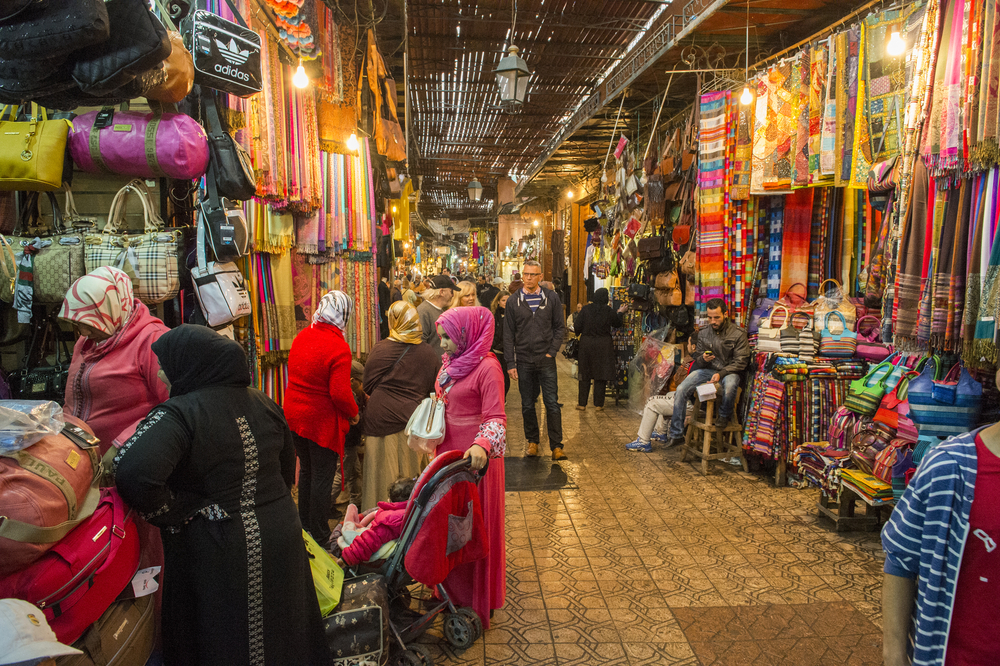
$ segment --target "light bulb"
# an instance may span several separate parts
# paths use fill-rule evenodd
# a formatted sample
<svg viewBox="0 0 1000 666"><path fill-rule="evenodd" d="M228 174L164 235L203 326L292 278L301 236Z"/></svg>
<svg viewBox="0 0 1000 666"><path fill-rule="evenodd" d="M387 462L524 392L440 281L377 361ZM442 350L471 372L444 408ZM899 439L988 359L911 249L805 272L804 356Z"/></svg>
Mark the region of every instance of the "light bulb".
<svg viewBox="0 0 1000 666"><path fill-rule="evenodd" d="M603 173L600 180L602 184L606 184L608 179L607 178L607 174L605 173Z"/></svg>
<svg viewBox="0 0 1000 666"><path fill-rule="evenodd" d="M539 225L539 221L534 219L533 226L538 227Z"/></svg>
<svg viewBox="0 0 1000 666"><path fill-rule="evenodd" d="M392 206L392 212L395 213L397 212L397 208L394 204L394 206Z"/></svg>
<svg viewBox="0 0 1000 666"><path fill-rule="evenodd" d="M640 179L640 183L644 188L648 183L648 178L646 174L644 172Z"/></svg>
<svg viewBox="0 0 1000 666"><path fill-rule="evenodd" d="M887 51L888 55L895 57L903 54L906 48L905 42L901 37L899 30L893 30L889 41L887 45Z"/></svg>
<svg viewBox="0 0 1000 666"><path fill-rule="evenodd" d="M305 88L309 85L310 80L304 69L303 65L300 63L297 68L292 80L294 85L300 89Z"/></svg>
<svg viewBox="0 0 1000 666"><path fill-rule="evenodd" d="M568 199L572 199L574 196L574 194L572 190L568 190L566 195Z"/></svg>
<svg viewBox="0 0 1000 666"><path fill-rule="evenodd" d="M745 86L742 93L740 97L740 103L745 106L750 104L753 100L753 96L748 86Z"/></svg>
<svg viewBox="0 0 1000 666"><path fill-rule="evenodd" d="M357 151L359 147L359 142L357 137L355 133L352 133L349 137L347 141L347 146L349 150L353 151Z"/></svg>

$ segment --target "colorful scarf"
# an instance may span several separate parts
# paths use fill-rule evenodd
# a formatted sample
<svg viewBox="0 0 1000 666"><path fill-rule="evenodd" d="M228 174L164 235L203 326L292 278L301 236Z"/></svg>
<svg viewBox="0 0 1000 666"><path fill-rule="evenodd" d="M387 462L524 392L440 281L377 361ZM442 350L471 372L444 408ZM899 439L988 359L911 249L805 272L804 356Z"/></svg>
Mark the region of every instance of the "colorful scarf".
<svg viewBox="0 0 1000 666"><path fill-rule="evenodd" d="M354 302L347 294L338 290L332 290L322 298L312 317L312 324L321 323L331 324L344 331L354 308Z"/></svg>
<svg viewBox="0 0 1000 666"><path fill-rule="evenodd" d="M825 101L823 110L821 136L820 163L819 173L824 177L832 177L836 173L837 163L836 159L837 151L838 133L837 117L838 113L837 82L839 78L838 65L839 60L836 48L837 41L835 36L830 36L827 41L827 54L828 70L826 76L824 96Z"/></svg>
<svg viewBox="0 0 1000 666"><path fill-rule="evenodd" d="M998 124L1000 101L1000 12L995 2L987 2L987 11L983 37L983 67L979 83L986 96L985 103L980 102L980 131L981 141L978 147L978 159L981 164L1000 162L1000 150L998 150L998 136L1000 132Z"/></svg>
<svg viewBox="0 0 1000 666"><path fill-rule="evenodd" d="M943 26L938 47L938 55L935 69L931 111L923 148L923 157L928 167L936 174L958 168L961 146L962 80L961 71L963 37L962 30L965 0L947 0L943 9Z"/></svg>
<svg viewBox="0 0 1000 666"><path fill-rule="evenodd" d="M986 203L983 196L989 192L988 184L991 179L986 175L976 178L971 207L971 225L968 258L969 267L965 298L962 327L964 361L967 366L974 367L978 365L978 360L973 355L973 347L975 339L975 324L980 305L982 273L982 261L981 248L985 245L983 231L985 220Z"/></svg>
<svg viewBox="0 0 1000 666"><path fill-rule="evenodd" d="M954 246L952 255L947 312L945 343L944 348L955 352L961 350L963 313L966 306L965 297L968 262L968 248L970 224L973 213L971 209L972 201L972 191L975 186L967 180L963 180L958 191L952 190L952 194L956 194L958 199L957 212L957 232L954 236ZM947 234L949 229L945 228L943 233Z"/></svg>
<svg viewBox="0 0 1000 666"><path fill-rule="evenodd" d="M453 354L444 354L442 358L443 364L438 376L438 384L443 387L451 381L457 381L471 374L491 350L494 331L494 319L489 309L479 306L453 308L446 311L438 318L437 323L457 346Z"/></svg>
<svg viewBox="0 0 1000 666"><path fill-rule="evenodd" d="M768 271L767 278L767 297L771 299L776 300L781 297L781 277L784 201L784 197L770 197L770 205L768 211L770 234Z"/></svg>
<svg viewBox="0 0 1000 666"><path fill-rule="evenodd" d="M823 263L826 238L828 234L828 225L829 219L827 215L829 191L827 187L816 189L813 199L813 206L811 218L809 261L807 287L808 300L813 301L818 295L819 285L824 278Z"/></svg>
<svg viewBox="0 0 1000 666"><path fill-rule="evenodd" d="M106 266L97 268L74 282L67 293L60 310L59 318L85 325L110 337L98 343L99 347L110 341L115 336L126 329L131 320L135 307L136 300L134 296L132 281L125 272L116 268Z"/></svg>
<svg viewBox="0 0 1000 666"><path fill-rule="evenodd" d="M750 198L750 185L752 165L754 122L754 116L756 104L756 97L750 104L744 105L740 104L737 111L735 146L732 167L732 176L730 182L730 201L742 201ZM750 81L748 85L752 91L757 87Z"/></svg>
<svg viewBox="0 0 1000 666"><path fill-rule="evenodd" d="M771 68L768 74L769 90L766 120L768 127L765 133L763 185L764 190L773 194L791 191L792 159L792 145L797 132L798 117L797 108L791 101L798 93L800 83L793 78L791 62L783 62Z"/></svg>
<svg viewBox="0 0 1000 666"><path fill-rule="evenodd" d="M809 144L808 148L809 172L809 184L817 184L823 179L820 169L820 163L822 140L823 118L827 86L828 59L828 41L824 40L817 43L813 49L810 58L809 122Z"/></svg>
<svg viewBox="0 0 1000 666"><path fill-rule="evenodd" d="M724 297L725 273L725 229L727 200L725 193L726 140L728 133L726 112L731 94L727 91L702 95L700 102L699 198L700 216L698 234L698 249L700 288L698 310L702 311L708 299L716 297Z"/></svg>
<svg viewBox="0 0 1000 666"><path fill-rule="evenodd" d="M422 331L419 316L413 306L405 300L393 302L387 313L388 324L390 329L389 338L407 344L418 344L422 342Z"/></svg>
<svg viewBox="0 0 1000 666"><path fill-rule="evenodd" d="M792 187L803 187L809 184L810 116L810 51L807 49L800 52L798 56L793 60L792 77L794 108L793 116L797 123L797 129L793 134L793 145L790 156L792 161Z"/></svg>
<svg viewBox="0 0 1000 666"><path fill-rule="evenodd" d="M923 293L925 242L928 207L928 194L930 190L929 174L923 163L918 163L914 171L909 208L900 242L900 261L895 292L896 325L895 330L895 345L906 350L915 350L920 348L917 339L918 316L921 297Z"/></svg>
<svg viewBox="0 0 1000 666"><path fill-rule="evenodd" d="M795 284L806 286L809 280L810 248L814 189L800 189L785 197L785 203L780 264L781 268L780 294L785 294Z"/></svg>

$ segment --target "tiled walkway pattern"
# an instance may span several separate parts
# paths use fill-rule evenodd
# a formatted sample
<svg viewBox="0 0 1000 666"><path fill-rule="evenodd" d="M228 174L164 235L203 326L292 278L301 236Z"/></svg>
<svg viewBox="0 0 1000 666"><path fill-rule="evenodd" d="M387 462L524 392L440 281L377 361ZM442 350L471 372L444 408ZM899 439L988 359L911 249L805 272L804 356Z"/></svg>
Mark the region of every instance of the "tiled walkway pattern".
<svg viewBox="0 0 1000 666"><path fill-rule="evenodd" d="M523 455L524 443L516 384L507 399L509 465L539 465L539 476L565 484L561 490L507 492L507 602L482 640L461 655L439 646L436 630L427 635L436 663L501 665L780 664L881 664L880 593L882 551L876 534L837 534L816 513L817 491L774 487L772 481L717 462L705 478L689 463L679 463L679 452L657 449L651 454L625 453L623 445L635 437L639 417L610 400L604 413L575 411L576 382L564 373L560 378L567 460L554 466L546 456L533 461L511 460Z"/></svg>

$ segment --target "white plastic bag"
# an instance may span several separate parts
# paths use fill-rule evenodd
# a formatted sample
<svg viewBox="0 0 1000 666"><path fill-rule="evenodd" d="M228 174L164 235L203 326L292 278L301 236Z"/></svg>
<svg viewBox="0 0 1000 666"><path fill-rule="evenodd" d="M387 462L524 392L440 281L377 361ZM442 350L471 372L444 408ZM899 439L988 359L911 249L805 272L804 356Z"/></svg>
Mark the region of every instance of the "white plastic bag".
<svg viewBox="0 0 1000 666"><path fill-rule="evenodd" d="M5 454L13 453L29 447L46 436L60 434L65 424L62 407L52 401L0 400L0 453Z"/></svg>

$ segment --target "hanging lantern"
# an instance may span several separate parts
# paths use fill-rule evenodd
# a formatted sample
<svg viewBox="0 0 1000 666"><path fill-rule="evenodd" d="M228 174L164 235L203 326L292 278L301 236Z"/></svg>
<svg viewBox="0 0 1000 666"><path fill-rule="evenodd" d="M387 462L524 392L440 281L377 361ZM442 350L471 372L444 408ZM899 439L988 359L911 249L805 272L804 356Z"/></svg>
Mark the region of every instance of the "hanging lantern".
<svg viewBox="0 0 1000 666"><path fill-rule="evenodd" d="M528 83L531 74L525 61L517 55L519 51L518 47L511 45L509 49L509 55L502 58L495 72L496 78L500 91L501 104L511 111L519 109L525 101Z"/></svg>
<svg viewBox="0 0 1000 666"><path fill-rule="evenodd" d="M477 202L481 200L483 189L481 184L478 180L474 179L468 184L468 191L469 199Z"/></svg>

